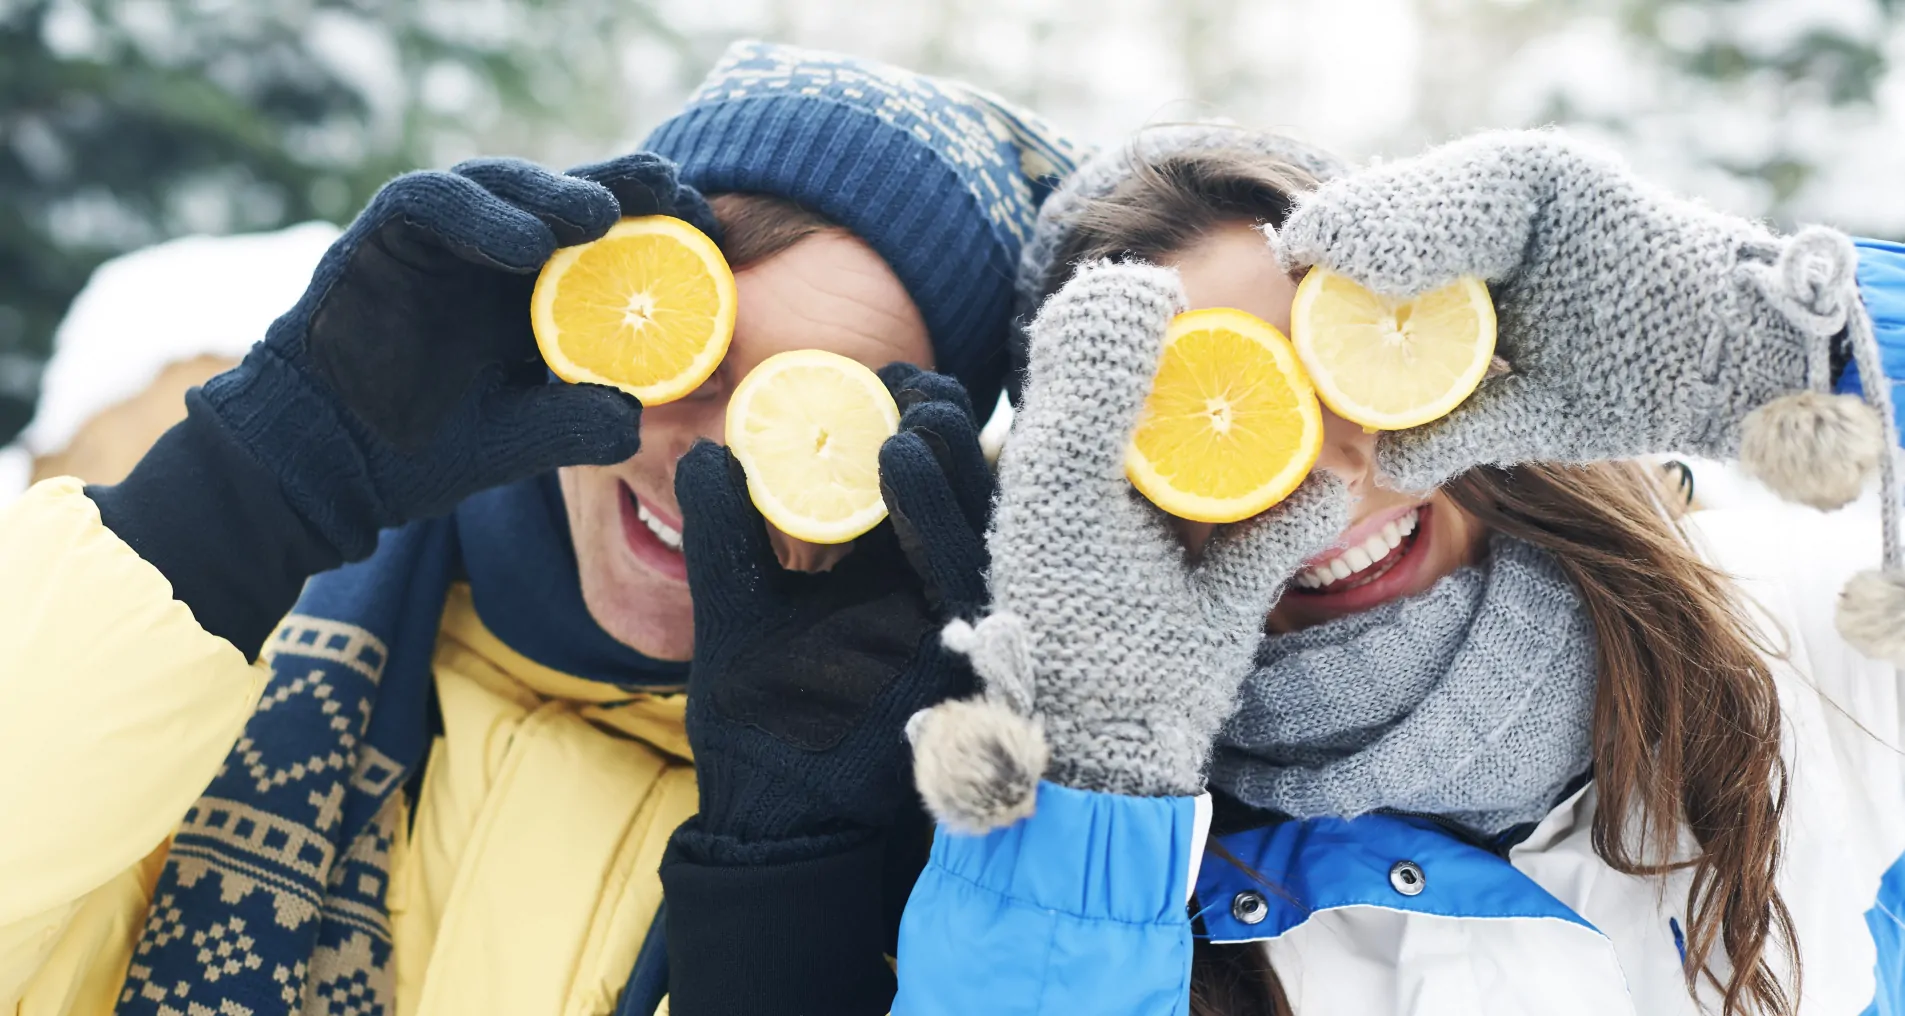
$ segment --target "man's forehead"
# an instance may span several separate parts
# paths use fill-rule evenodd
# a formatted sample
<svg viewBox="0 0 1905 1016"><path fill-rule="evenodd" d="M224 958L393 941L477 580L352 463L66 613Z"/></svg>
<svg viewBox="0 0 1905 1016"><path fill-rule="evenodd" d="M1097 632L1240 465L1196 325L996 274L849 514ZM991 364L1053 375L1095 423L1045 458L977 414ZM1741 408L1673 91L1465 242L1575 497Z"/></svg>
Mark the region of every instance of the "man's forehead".
<svg viewBox="0 0 1905 1016"><path fill-rule="evenodd" d="M847 232L835 230L809 236L787 250L736 273L738 305L735 335L726 366L742 373L770 355L793 349L823 349L853 358L875 368L896 360L931 366L932 352L923 318L899 278L869 245Z"/></svg>

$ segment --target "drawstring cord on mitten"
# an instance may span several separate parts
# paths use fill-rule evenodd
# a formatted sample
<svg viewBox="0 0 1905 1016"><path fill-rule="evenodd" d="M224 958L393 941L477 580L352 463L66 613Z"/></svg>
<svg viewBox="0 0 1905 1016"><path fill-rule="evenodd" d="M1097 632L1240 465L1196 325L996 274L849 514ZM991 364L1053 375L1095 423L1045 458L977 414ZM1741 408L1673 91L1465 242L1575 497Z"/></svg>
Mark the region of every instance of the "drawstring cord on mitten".
<svg viewBox="0 0 1905 1016"><path fill-rule="evenodd" d="M1878 416L1885 442L1879 462L1882 495L1883 563L1885 571L1897 573L1902 565L1897 516L1900 497L1893 452L1899 443L1888 381L1884 372L1871 319L1866 312L1856 279L1857 252L1847 235L1826 227L1808 226L1791 238L1773 266L1756 266L1750 272L1765 298L1795 326L1813 340L1808 346L1807 385L1813 392L1828 393L1832 390L1831 347L1834 338L1843 332L1859 372L1863 399Z"/></svg>
<svg viewBox="0 0 1905 1016"><path fill-rule="evenodd" d="M1015 615L1001 612L988 615L974 625L958 618L946 625L941 634L942 644L968 657L976 674L980 678L985 699L1003 705L1019 715L1029 717L1034 714L1034 687L1029 635L1022 620Z"/></svg>
<svg viewBox="0 0 1905 1016"><path fill-rule="evenodd" d="M1841 592L1836 625L1848 642L1867 656L1905 667L1905 571L1899 532L1900 491L1896 463L1898 432L1888 379L1884 371L1873 323L1864 305L1856 279L1857 253L1849 238L1835 230L1812 225L1791 239L1774 266L1754 266L1748 270L1764 297L1796 327L1812 339L1808 350L1807 383L1810 390L1823 394L1833 387L1830 350L1833 339L1843 333L1860 376L1862 401L1875 413L1883 443L1877 461L1880 483L1882 542L1881 571L1856 574Z"/></svg>
<svg viewBox="0 0 1905 1016"><path fill-rule="evenodd" d="M1862 396L1879 416L1885 439L1885 452L1880 459L1881 513L1883 532L1883 569L1893 575L1901 573L1901 551L1898 514L1901 493L1896 473L1896 454L1899 438L1890 392L1890 382L1884 372L1872 322L1853 282L1849 286L1850 309L1847 315L1847 335L1860 376Z"/></svg>
<svg viewBox="0 0 1905 1016"><path fill-rule="evenodd" d="M1901 493L1897 476L1896 458L1899 436L1893 411L1889 379L1884 372L1874 328L1854 282L1846 287L1849 309L1846 332L1860 377L1863 398L1879 415L1886 445L1880 458L1881 522L1884 534L1881 571L1856 574L1841 591L1835 621L1842 636L1868 658L1887 660L1896 667L1905 668L1905 569L1902 565L1898 513Z"/></svg>
<svg viewBox="0 0 1905 1016"><path fill-rule="evenodd" d="M1036 711L1034 672L1028 628L1017 615L998 611L973 624L954 619L940 633L944 646L968 657L982 687L976 697L946 701L913 715L905 729L914 750L916 784L928 809L939 822L955 832L979 835L1034 813L1038 785L1050 763L1050 749Z"/></svg>

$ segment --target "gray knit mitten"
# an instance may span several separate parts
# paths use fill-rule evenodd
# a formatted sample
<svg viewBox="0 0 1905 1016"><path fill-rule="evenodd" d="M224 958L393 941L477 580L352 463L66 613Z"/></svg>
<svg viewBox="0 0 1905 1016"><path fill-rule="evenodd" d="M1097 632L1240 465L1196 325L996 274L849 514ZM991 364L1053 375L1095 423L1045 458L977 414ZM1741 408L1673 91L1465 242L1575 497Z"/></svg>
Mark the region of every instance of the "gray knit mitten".
<svg viewBox="0 0 1905 1016"><path fill-rule="evenodd" d="M1083 268L1044 308L1033 325L1027 385L1001 465L999 498L989 537L991 612L975 625L949 624L943 640L968 654L986 689L979 699L949 702L917 715L910 726L918 784L928 806L949 829L978 833L1030 814L1040 777L1074 788L1134 795L1186 795L1201 792L1213 738L1230 711L1269 612L1289 576L1344 531L1349 503L1341 483L1322 473L1265 516L1218 530L1198 561L1191 562L1165 516L1132 488L1124 473L1124 456L1160 358L1166 325L1185 303L1175 272L1149 266L1100 264Z"/></svg>
<svg viewBox="0 0 1905 1016"><path fill-rule="evenodd" d="M1852 396L1830 396L1830 345L1835 335L1870 330L1853 278L1856 255L1847 237L1816 226L1790 238L1654 190L1616 164L1551 131L1482 134L1331 181L1302 202L1278 235L1280 256L1290 268L1321 264L1386 295L1406 298L1473 274L1491 285L1499 322L1499 349L1512 371L1489 380L1456 412L1430 425L1387 435L1379 452L1382 469L1405 489L1427 489L1474 465L1542 461L1581 462L1668 451L1736 458L1787 498L1830 508L1855 498L1887 446L1879 415Z"/></svg>

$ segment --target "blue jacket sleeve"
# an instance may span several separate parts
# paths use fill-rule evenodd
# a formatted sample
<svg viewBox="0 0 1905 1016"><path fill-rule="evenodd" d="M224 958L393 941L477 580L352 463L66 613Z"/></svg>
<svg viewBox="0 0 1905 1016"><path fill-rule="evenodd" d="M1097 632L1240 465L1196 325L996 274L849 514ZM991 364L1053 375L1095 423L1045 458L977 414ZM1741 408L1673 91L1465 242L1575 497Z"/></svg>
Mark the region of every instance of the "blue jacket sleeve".
<svg viewBox="0 0 1905 1016"><path fill-rule="evenodd" d="M895 1016L971 1016L1052 1016L1091 1013L1101 1016L1181 1016L1188 1011L1192 934L1187 908L1193 862L1202 855L1204 830L1197 797L1141 798L1082 791L1041 783L1034 816L979 838L938 831L928 863L909 900L900 928Z"/></svg>
<svg viewBox="0 0 1905 1016"><path fill-rule="evenodd" d="M1895 418L1899 420L1901 434L1905 434L1905 402L1901 402L1899 386L1905 383L1905 244L1859 238L1854 242L1858 253L1857 278L1863 300L1873 323L1882 365L1891 384ZM1860 394L1861 377L1856 362L1850 362L1834 386L1839 393Z"/></svg>

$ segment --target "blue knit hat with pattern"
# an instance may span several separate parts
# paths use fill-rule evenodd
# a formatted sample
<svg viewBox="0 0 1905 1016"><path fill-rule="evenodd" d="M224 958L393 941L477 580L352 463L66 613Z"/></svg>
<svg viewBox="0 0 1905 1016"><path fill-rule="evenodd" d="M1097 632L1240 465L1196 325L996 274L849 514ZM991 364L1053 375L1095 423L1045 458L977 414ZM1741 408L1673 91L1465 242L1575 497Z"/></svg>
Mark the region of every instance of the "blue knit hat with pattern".
<svg viewBox="0 0 1905 1016"><path fill-rule="evenodd" d="M1074 145L1032 115L968 86L853 57L754 41L733 44L679 114L661 124L641 147L679 163L681 179L706 193L762 192L793 200L854 232L885 259L912 296L927 326L939 369L964 383L981 415L996 401L1006 367L1016 268L1043 199L1076 162Z"/></svg>

